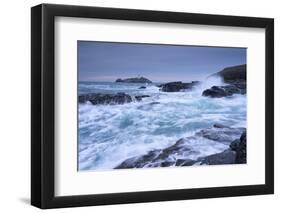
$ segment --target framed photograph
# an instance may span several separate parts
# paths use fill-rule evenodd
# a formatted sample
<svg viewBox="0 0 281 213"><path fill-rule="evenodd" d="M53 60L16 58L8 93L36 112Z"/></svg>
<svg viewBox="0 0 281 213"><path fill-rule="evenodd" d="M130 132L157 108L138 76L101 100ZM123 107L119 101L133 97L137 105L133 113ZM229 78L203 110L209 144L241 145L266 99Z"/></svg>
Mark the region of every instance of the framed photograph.
<svg viewBox="0 0 281 213"><path fill-rule="evenodd" d="M43 4L31 8L31 73L32 106L31 175L31 204L40 208L51 208L162 201L267 194L273 194L274 187L274 20L269 18L245 17L141 10L118 9L108 8Z"/></svg>

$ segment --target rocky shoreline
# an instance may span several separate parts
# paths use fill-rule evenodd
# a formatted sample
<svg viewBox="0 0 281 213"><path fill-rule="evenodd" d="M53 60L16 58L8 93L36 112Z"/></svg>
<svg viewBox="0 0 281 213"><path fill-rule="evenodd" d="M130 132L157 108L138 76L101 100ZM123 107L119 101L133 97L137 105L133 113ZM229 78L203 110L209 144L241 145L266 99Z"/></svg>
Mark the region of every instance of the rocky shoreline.
<svg viewBox="0 0 281 213"><path fill-rule="evenodd" d="M116 169L139 168L160 167L181 166L204 165L212 165L235 164L242 164L246 163L246 128L233 128L217 124L216 123L213 127L201 130L194 135L189 137L180 139L171 146L164 149L158 149L149 151L147 154L130 158L124 161L114 168ZM190 159L188 156L195 151L191 149L189 142L193 140L197 140L203 138L228 145L228 148L222 152L207 156L202 157L197 159Z"/></svg>

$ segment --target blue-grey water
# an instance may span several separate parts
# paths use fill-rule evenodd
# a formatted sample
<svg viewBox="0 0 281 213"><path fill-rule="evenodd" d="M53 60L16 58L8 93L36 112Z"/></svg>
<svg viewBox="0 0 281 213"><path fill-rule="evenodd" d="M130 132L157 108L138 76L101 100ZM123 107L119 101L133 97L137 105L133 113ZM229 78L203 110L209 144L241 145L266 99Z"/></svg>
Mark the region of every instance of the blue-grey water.
<svg viewBox="0 0 281 213"><path fill-rule="evenodd" d="M128 158L144 154L151 150L165 148L173 144L181 138L190 136L202 129L210 127L215 123L218 123L233 127L246 127L246 95L235 95L231 97L219 98L202 97L202 91L214 85L222 84L219 79L214 79L204 82L192 91L186 91L170 93L166 92L161 92L158 87L152 84L113 83L105 82L79 82L79 94L96 93L111 93L124 92L132 96L139 95L149 95L149 98L144 98L141 102L135 101L121 105L92 105L91 103L79 104L78 111L79 122L78 123L79 131L78 146L79 170L97 170L112 169ZM196 155L189 157L192 159L217 153L227 149L226 145L212 141L198 138L195 144L191 145L197 150ZM140 86L146 86L146 89L139 89ZM160 102L157 104L150 104L153 102Z"/></svg>

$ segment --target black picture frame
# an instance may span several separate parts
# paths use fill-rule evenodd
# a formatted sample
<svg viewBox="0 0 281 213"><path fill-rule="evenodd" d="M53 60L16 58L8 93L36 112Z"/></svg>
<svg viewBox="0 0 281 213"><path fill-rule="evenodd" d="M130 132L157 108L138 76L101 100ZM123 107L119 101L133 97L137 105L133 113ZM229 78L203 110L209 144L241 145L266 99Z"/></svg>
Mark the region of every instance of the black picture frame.
<svg viewBox="0 0 281 213"><path fill-rule="evenodd" d="M274 20L270 18L264 18L233 16L201 14L155 11L94 7L42 4L31 8L31 204L42 209L51 208L70 207L128 203L149 202L190 199L207 198L269 194L274 193ZM70 17L93 18L138 21L191 24L229 26L260 28L264 28L266 33L265 64L266 105L265 152L265 184L259 185L231 186L207 188L136 192L103 194L63 196L57 197L54 195L55 183L54 157L55 107L54 62L54 21L57 16Z"/></svg>

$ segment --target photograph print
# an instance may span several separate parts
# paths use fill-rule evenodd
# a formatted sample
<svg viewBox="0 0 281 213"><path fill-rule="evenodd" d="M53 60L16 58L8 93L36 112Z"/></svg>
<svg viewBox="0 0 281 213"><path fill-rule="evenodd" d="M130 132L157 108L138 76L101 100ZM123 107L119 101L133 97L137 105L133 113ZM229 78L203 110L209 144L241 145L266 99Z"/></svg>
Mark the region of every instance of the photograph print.
<svg viewBox="0 0 281 213"><path fill-rule="evenodd" d="M90 41L77 41L78 85L78 148L77 152L78 162L78 171L100 171L118 169L156 168L167 167L203 166L247 164L246 136L247 116L246 72L247 62L247 49L242 47L229 47L131 43Z"/></svg>

